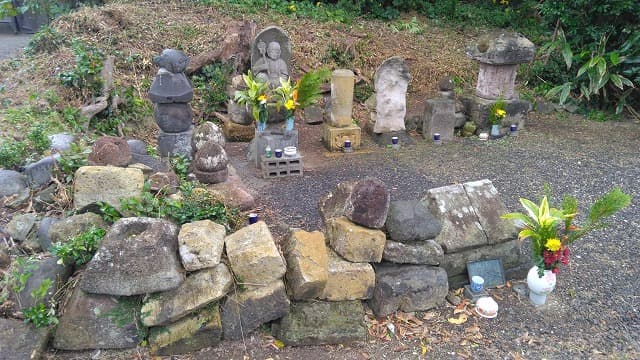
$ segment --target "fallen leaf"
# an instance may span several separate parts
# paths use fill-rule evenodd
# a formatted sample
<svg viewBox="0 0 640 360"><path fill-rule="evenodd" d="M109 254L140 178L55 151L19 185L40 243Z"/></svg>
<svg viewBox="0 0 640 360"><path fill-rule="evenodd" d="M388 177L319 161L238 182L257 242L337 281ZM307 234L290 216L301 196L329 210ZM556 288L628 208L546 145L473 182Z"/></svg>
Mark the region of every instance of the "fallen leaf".
<svg viewBox="0 0 640 360"><path fill-rule="evenodd" d="M467 314L463 313L461 314L460 314L458 318L448 318L448 322L453 324L458 325L465 323L468 319L468 318Z"/></svg>
<svg viewBox="0 0 640 360"><path fill-rule="evenodd" d="M503 297L499 295L494 293L493 296L494 297L498 300L501 301L503 300Z"/></svg>
<svg viewBox="0 0 640 360"><path fill-rule="evenodd" d="M279 349L283 349L285 346L285 345L281 340L275 339L277 340L273 340L275 341L273 342L275 346Z"/></svg>
<svg viewBox="0 0 640 360"><path fill-rule="evenodd" d="M509 288L513 287L512 286L512 285L511 281L507 281L506 283L506 287Z"/></svg>

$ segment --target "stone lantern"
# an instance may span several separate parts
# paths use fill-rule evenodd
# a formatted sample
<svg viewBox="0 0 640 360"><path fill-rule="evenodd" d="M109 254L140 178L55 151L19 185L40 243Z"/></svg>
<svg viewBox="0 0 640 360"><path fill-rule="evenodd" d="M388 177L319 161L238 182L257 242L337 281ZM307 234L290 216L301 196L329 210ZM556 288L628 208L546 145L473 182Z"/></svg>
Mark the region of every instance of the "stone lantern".
<svg viewBox="0 0 640 360"><path fill-rule="evenodd" d="M479 70L475 96L466 96L461 99L465 105L467 114L479 127L483 128L487 127L488 113L488 108L500 97L507 102L507 115L502 125L508 127L508 122L517 123L518 127L522 127L524 118L531 109L531 103L519 99L514 88L518 65L532 61L535 54L535 45L522 35L517 33L501 33L493 37L486 36L479 40L478 43L468 48L466 52L467 56L479 62Z"/></svg>

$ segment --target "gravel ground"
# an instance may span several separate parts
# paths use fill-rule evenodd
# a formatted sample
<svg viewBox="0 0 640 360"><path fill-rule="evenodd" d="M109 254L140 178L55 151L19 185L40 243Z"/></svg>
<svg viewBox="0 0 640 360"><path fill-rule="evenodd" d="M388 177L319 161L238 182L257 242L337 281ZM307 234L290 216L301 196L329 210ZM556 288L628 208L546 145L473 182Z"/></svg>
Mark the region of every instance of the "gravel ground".
<svg viewBox="0 0 640 360"><path fill-rule="evenodd" d="M257 209L279 239L285 235L287 226L316 230L321 228L317 204L318 199L343 181L372 176L383 180L391 191L392 200L418 199L430 188L487 178L493 182L510 211L520 211L518 197L538 198L545 183L549 183L555 195L570 194L576 196L583 206L616 185L634 196L631 205L612 219L610 227L581 239L572 246L572 263L561 270L555 290L544 307L534 308L509 287L490 291L501 307L496 319L485 319L470 314L467 321L460 325L451 324L446 319L456 317L453 305L447 304L429 312L417 314L425 323L416 330L423 335L374 339L352 347L328 346L277 349L267 333L255 332L243 342L225 342L217 347L173 359L416 359L420 358L453 359L591 359L595 358L640 359L640 300L638 258L640 251L637 234L640 229L640 185L640 124L636 122L594 123L571 116L560 119L534 115L519 137L485 142L474 139L457 138L443 146L437 146L416 137L417 145L404 147L398 151L377 147L365 139L363 151L351 154L331 154L321 149L319 127L300 125L300 148L305 157L305 176L275 179L266 181L257 177L257 171L242 158L245 144L228 144L228 150L239 173L256 193L260 205ZM97 358L147 358L145 350L122 352L102 352ZM50 353L50 359L80 359L90 353ZM397 329L401 324L396 317L378 321L394 321ZM515 279L510 285L523 283ZM369 326L376 324L369 318Z"/></svg>

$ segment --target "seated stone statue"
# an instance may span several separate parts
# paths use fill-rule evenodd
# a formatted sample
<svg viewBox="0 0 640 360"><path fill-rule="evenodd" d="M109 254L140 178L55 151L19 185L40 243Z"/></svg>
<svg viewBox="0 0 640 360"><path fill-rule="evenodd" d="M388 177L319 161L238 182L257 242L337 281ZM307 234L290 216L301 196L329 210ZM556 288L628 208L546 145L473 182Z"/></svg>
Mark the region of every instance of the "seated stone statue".
<svg viewBox="0 0 640 360"><path fill-rule="evenodd" d="M261 41L256 45L262 56L252 67L252 72L255 74L256 78L264 82L268 82L274 88L280 86L280 78L287 79L289 75L287 63L281 58L281 47L279 43L275 41L270 42L267 47L263 41Z"/></svg>

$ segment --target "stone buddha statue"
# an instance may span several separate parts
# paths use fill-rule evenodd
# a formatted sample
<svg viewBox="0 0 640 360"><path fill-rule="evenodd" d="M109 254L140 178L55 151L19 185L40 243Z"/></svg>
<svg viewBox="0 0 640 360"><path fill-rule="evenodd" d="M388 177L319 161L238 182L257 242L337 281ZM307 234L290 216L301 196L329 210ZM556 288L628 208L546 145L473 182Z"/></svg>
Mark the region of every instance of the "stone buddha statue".
<svg viewBox="0 0 640 360"><path fill-rule="evenodd" d="M252 66L252 72L255 74L256 78L269 83L271 87L278 87L280 84L280 79L288 79L289 75L288 65L281 57L281 47L279 43L275 41L271 41L268 45L263 41L261 41L256 45L261 56Z"/></svg>

